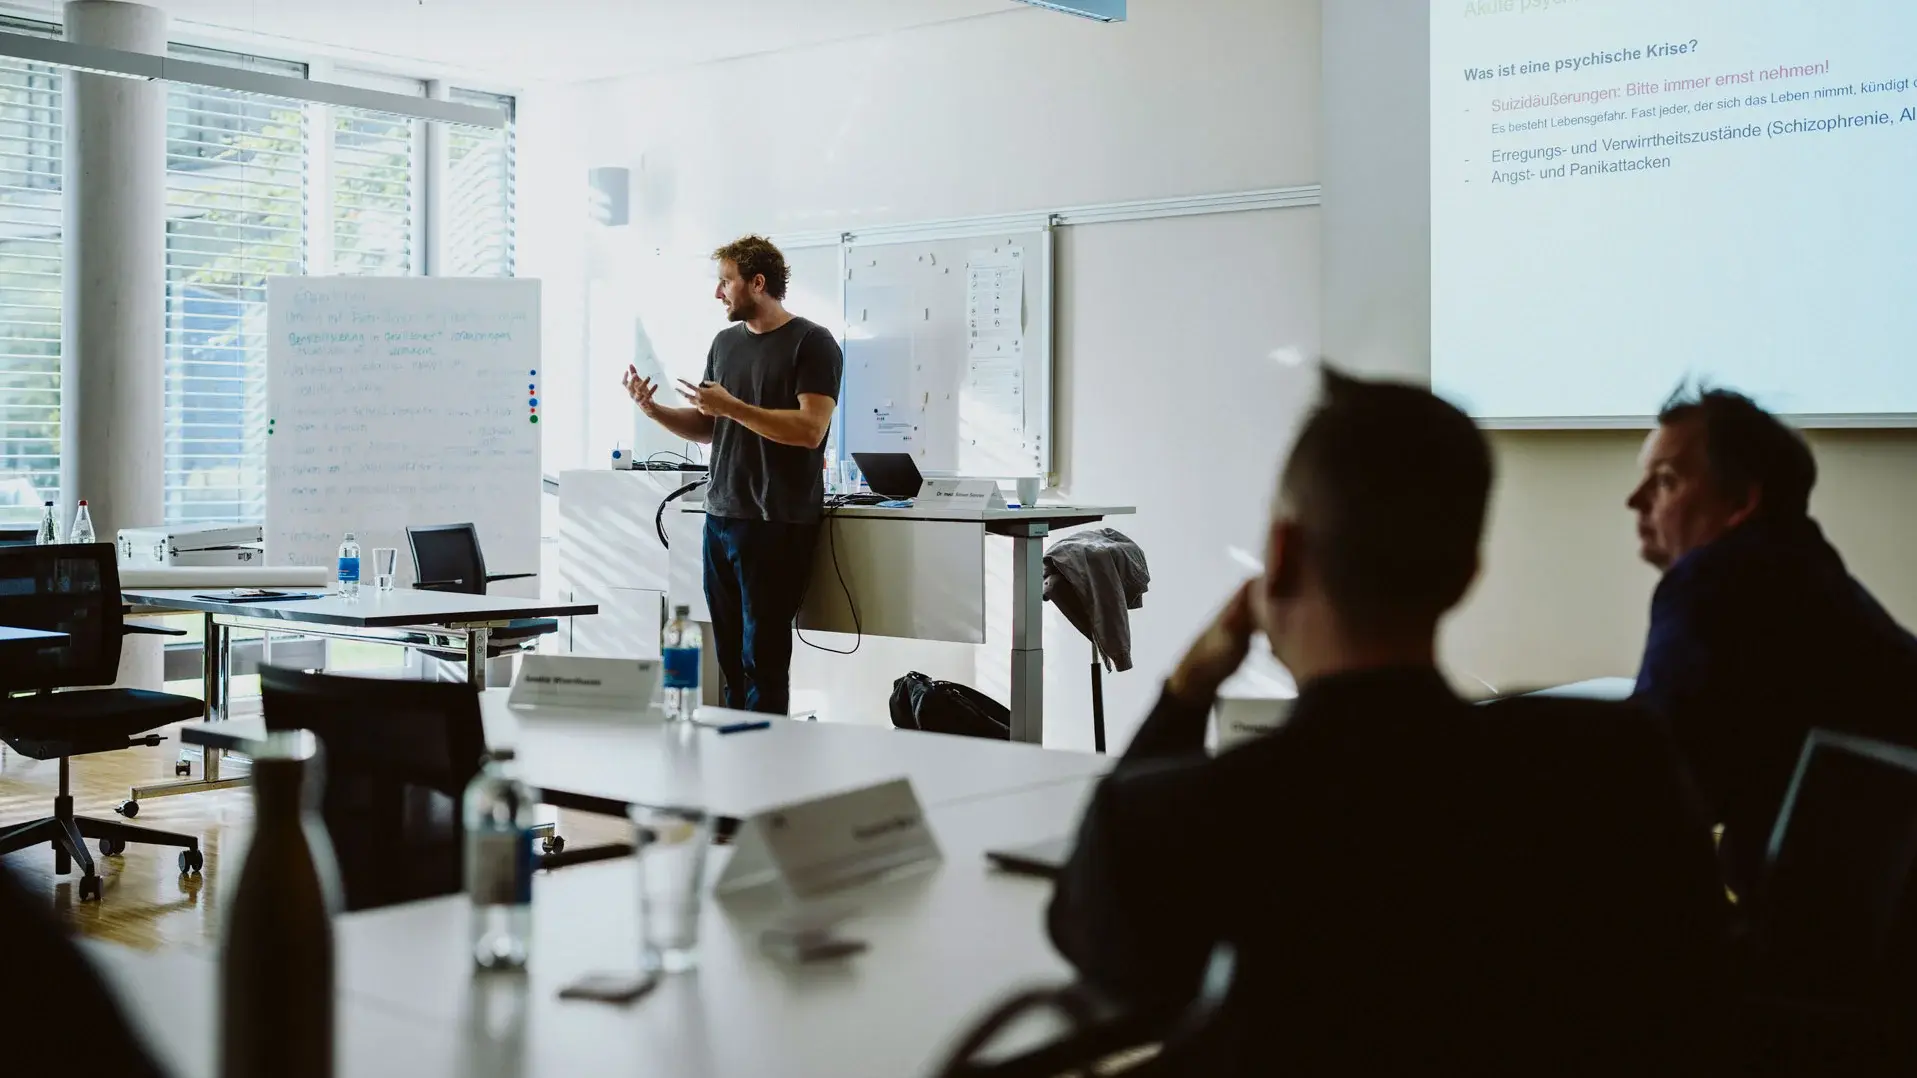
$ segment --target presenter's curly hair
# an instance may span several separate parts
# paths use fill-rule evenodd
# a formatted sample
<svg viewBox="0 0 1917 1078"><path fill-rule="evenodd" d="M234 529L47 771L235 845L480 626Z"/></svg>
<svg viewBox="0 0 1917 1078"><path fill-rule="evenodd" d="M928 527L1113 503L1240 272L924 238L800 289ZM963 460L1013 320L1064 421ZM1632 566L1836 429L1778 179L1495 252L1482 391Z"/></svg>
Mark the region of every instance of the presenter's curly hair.
<svg viewBox="0 0 1917 1078"><path fill-rule="evenodd" d="M764 275L766 294L779 301L785 298L791 272L782 253L770 240L758 235L748 235L716 249L712 256L715 261L730 261L736 266L742 278L749 282L756 276Z"/></svg>

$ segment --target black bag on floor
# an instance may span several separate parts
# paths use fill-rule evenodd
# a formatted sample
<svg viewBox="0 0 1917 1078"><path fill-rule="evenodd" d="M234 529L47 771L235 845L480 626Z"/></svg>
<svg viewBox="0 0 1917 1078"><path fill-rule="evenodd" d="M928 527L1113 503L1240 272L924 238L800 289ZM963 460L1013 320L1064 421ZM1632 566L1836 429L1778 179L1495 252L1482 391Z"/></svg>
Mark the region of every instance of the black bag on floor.
<svg viewBox="0 0 1917 1078"><path fill-rule="evenodd" d="M973 688L952 682L936 681L915 670L896 680L889 707L894 727L1001 740L1010 740L1010 713L1008 708Z"/></svg>

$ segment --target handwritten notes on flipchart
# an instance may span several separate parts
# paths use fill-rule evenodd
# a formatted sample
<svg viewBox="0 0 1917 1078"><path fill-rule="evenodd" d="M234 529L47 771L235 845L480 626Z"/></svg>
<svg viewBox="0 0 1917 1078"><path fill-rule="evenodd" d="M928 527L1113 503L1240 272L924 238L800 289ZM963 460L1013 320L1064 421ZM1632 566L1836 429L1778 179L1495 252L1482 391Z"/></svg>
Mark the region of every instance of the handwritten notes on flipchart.
<svg viewBox="0 0 1917 1078"><path fill-rule="evenodd" d="M376 546L399 549L401 587L411 582L405 526L472 522L477 526L489 570L530 573L538 570L541 479L540 288L536 280L402 277L276 278L269 280L268 449L267 548L271 564L330 565L344 532L354 531L366 558Z"/></svg>

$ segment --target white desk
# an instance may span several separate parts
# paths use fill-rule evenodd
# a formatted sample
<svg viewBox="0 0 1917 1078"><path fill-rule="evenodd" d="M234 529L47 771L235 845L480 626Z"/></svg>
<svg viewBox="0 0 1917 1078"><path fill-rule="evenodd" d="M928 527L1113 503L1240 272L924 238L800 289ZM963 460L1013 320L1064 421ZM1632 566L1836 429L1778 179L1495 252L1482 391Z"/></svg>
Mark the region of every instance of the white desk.
<svg viewBox="0 0 1917 1078"><path fill-rule="evenodd" d="M1041 505L1018 509L895 509L861 506L830 509L818 542L811 581L797 624L812 630L970 643L985 642L985 538L991 534L1012 540L1011 732L1014 741L1043 743L1043 542L1053 531L1134 513L1134 507ZM666 514L670 546L669 601L693 607L694 619L710 623L703 593L703 506L686 506Z"/></svg>
<svg viewBox="0 0 1917 1078"><path fill-rule="evenodd" d="M488 1075L569 1078L584 1074L654 1074L693 1078L775 1075L785 1078L893 1078L923 1074L989 1005L1022 985L1070 979L1069 967L1051 950L1042 921L1050 884L989 869L981 859L984 848L1035 841L1071 828L1090 779L933 810L929 815L947 860L937 870L849 892L844 900L857 910L844 931L872 944L868 952L840 961L793 969L759 953L754 910L709 900L702 923L702 965L628 1007L558 1000L558 989L588 972L631 969L637 962L635 870L629 859L540 874L535 885L534 956L526 977L474 977L468 954L467 899L457 896L345 916L337 921L341 1075ZM107 945L92 948L137 1021L184 1078L211 1073L216 966L212 955L146 956ZM714 850L714 874L730 850Z"/></svg>
<svg viewBox="0 0 1917 1078"><path fill-rule="evenodd" d="M770 728L726 735L702 728L689 740L676 728L641 722L627 712L548 708L519 710L506 705L507 690L493 689L481 694L481 711L489 746L515 748L520 773L551 805L622 816L630 804L697 806L717 815L741 818L782 804L904 776L910 778L921 803L931 808L1101 776L1116 762L1113 757L1019 744L862 725L774 719ZM258 720L232 720L182 726L185 743L247 751L265 738L265 725Z"/></svg>
<svg viewBox="0 0 1917 1078"><path fill-rule="evenodd" d="M507 597L402 589L384 592L364 586L354 599L332 593L315 598L269 602L234 602L203 598L197 589L123 589L122 601L141 611L198 612L204 616L203 690L207 719L218 722L229 717L232 631L237 628L347 639L383 641L411 646L459 647L466 652L469 683L483 690L490 630L510 624L513 620L591 615L598 609L592 605ZM133 787L132 800L227 788L244 783L244 779L221 779L219 752L204 754L201 779Z"/></svg>

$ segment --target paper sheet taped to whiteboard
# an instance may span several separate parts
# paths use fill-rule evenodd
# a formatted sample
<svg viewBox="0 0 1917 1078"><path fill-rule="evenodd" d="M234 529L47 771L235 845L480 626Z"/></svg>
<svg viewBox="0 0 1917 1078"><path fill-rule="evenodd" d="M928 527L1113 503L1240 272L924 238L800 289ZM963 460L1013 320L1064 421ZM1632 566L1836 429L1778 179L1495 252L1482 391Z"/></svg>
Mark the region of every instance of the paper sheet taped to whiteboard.
<svg viewBox="0 0 1917 1078"><path fill-rule="evenodd" d="M960 463L962 471L994 476L1004 469L1002 459L1008 446L1021 446L1025 420L1023 307L1024 291L1024 249L1016 245L971 251L967 260L968 333L966 370L961 389Z"/></svg>
<svg viewBox="0 0 1917 1078"><path fill-rule="evenodd" d="M344 532L354 531L364 552L380 546L405 550L405 526L473 522L489 567L502 572L534 572L539 568L540 467L540 292L537 280L400 277L269 278L267 551L273 565L328 565ZM401 555L401 584L410 583L410 559Z"/></svg>

